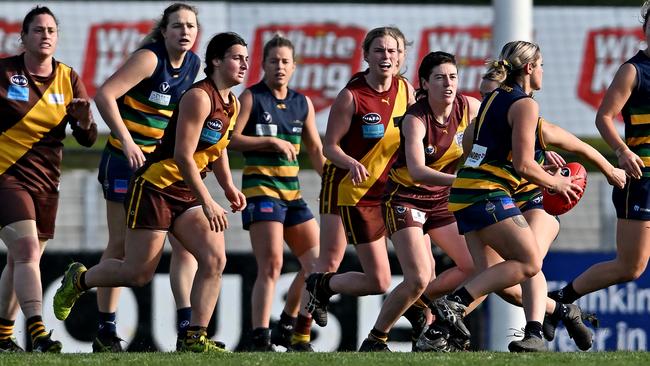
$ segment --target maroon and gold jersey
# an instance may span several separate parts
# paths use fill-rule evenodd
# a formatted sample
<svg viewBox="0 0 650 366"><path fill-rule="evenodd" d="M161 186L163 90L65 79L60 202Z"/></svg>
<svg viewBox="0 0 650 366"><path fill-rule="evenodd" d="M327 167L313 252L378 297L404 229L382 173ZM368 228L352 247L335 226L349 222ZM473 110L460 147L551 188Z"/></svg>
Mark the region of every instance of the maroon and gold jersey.
<svg viewBox="0 0 650 366"><path fill-rule="evenodd" d="M469 122L469 105L466 97L457 93L449 118L443 123L438 123L434 117L426 98L422 98L407 110L406 115L411 115L424 122L426 130L423 142L425 161L425 165L434 170L445 173L452 174L456 172L459 161L463 153L462 142L464 132ZM450 187L425 185L415 182L409 173L406 163L405 145L404 136L400 134L400 146L397 160L393 165L389 175L392 187L389 187L391 194L396 194L416 197L421 200L427 197L439 197L441 193L449 193Z"/></svg>
<svg viewBox="0 0 650 366"><path fill-rule="evenodd" d="M202 129L197 146L193 155L198 171L204 172L206 168L219 158L229 142L231 132L234 127L235 121L239 112L239 106L236 98L231 92L226 103L222 98L212 80L207 78L194 84L190 89L197 88L204 90L209 96L212 104L210 113L203 123ZM165 131L161 142L145 165L138 172L143 178L161 189L178 182L182 184L183 178L173 157L174 153L179 107L177 106Z"/></svg>
<svg viewBox="0 0 650 366"><path fill-rule="evenodd" d="M346 87L353 95L355 109L349 129L340 142L342 150L365 166L369 173L369 179L358 185L353 185L349 171L335 166L330 161L326 162L326 168L329 173L327 177L324 176L323 193L337 190L336 194L322 195L325 199L338 196L337 203L332 202L328 205L351 206L369 206L376 205L381 202L390 167L394 161L399 143L399 131L396 121L400 120L406 110L408 103L408 88L406 82L401 78L393 77L391 86L386 92L377 92L368 85L363 74L351 80Z"/></svg>
<svg viewBox="0 0 650 366"><path fill-rule="evenodd" d="M26 187L35 192L54 193L58 191L63 144L67 123L71 124L74 136L83 146L92 146L98 134L94 122L87 131L77 127L77 121L67 114L66 107L74 98L88 99L86 91L77 73L65 64L53 60L53 71L50 76L42 77L31 75L25 68L23 54L6 58L0 59L0 179L14 178L22 182Z"/></svg>

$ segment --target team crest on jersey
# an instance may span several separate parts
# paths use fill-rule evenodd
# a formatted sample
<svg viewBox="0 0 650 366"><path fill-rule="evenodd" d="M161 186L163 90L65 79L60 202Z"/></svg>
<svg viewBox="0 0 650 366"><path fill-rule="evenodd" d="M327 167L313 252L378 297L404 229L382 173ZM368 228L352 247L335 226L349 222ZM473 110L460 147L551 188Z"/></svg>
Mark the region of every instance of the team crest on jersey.
<svg viewBox="0 0 650 366"><path fill-rule="evenodd" d="M28 79L23 75L12 75L10 79L11 84L23 87L28 85Z"/></svg>
<svg viewBox="0 0 650 366"><path fill-rule="evenodd" d="M268 112L264 111L262 115L262 118L265 123L269 123L269 124L273 122L272 115Z"/></svg>
<svg viewBox="0 0 650 366"><path fill-rule="evenodd" d="M159 88L160 92L165 93L169 92L170 88L170 86L168 82L166 80L159 85Z"/></svg>
<svg viewBox="0 0 650 366"><path fill-rule="evenodd" d="M430 145L425 148L425 154L430 155L431 155L435 154L436 150L436 147L431 145Z"/></svg>
<svg viewBox="0 0 650 366"><path fill-rule="evenodd" d="M462 146L463 137L464 135L464 131L462 131L455 134L454 138L457 145Z"/></svg>

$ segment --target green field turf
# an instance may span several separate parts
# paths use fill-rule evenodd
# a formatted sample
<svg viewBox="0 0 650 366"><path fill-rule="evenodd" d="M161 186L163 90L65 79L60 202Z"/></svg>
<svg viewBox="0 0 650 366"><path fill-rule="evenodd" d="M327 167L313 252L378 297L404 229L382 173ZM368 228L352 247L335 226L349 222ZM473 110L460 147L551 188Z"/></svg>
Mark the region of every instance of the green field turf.
<svg viewBox="0 0 650 366"><path fill-rule="evenodd" d="M135 353L113 354L64 354L60 355L38 354L0 354L0 365L13 365L17 366L32 365L68 365L75 366L135 364L140 366L151 365L216 365L220 366L241 365L259 366L274 365L291 366L295 365L316 366L325 365L346 366L379 366L383 365L398 366L406 365L449 366L479 366L502 365L524 366L579 365L633 366L650 364L650 354L646 352L602 352L572 353L519 354L484 352L474 352L447 354L425 353L352 353L314 353L310 354L264 353L236 353L212 355L177 353Z"/></svg>

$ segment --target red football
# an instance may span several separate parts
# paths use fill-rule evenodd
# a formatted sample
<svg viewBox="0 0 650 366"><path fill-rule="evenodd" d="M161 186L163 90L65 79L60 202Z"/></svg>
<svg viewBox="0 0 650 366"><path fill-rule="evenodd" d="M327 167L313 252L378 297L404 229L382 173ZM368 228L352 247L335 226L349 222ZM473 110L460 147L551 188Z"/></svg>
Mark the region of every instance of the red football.
<svg viewBox="0 0 650 366"><path fill-rule="evenodd" d="M576 205L582 197L587 183L587 173L584 167L579 163L575 162L571 162L560 169L560 175L575 177L573 181L574 183L579 185L584 190L578 194L578 199L574 201L567 201L562 195L558 194L552 190L543 189L543 207L545 211L552 215L560 215L566 213Z"/></svg>

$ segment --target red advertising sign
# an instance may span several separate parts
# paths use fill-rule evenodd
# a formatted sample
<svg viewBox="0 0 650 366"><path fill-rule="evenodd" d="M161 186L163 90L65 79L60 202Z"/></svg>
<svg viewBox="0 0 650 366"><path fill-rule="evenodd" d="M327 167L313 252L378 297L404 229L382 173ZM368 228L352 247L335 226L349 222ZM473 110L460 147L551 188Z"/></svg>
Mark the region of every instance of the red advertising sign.
<svg viewBox="0 0 650 366"><path fill-rule="evenodd" d="M640 26L632 28L605 28L593 30L587 34L585 47L577 93L579 98L597 110L605 93L621 64L631 57L635 55L640 48L641 43L644 39L644 35Z"/></svg>
<svg viewBox="0 0 650 366"><path fill-rule="evenodd" d="M0 57L6 57L10 56L15 55L21 52L21 43L20 39L21 23L8 22L4 20L0 19Z"/></svg>
<svg viewBox="0 0 650 366"><path fill-rule="evenodd" d="M491 57L491 28L487 26L477 26L464 27L445 26L423 29L420 43L418 59L422 60L430 51L444 51L455 55L459 71L459 91L466 95L472 96L480 99L478 88L482 75L486 70L485 61ZM412 79L415 87L420 84L416 74ZM419 66L419 61L415 68Z"/></svg>
<svg viewBox="0 0 650 366"><path fill-rule="evenodd" d="M137 22L118 22L94 24L90 28L83 67L83 71L81 77L91 97L95 95L96 90L107 78L111 76L126 59L138 46L145 35L149 32L153 25L153 21L141 21Z"/></svg>
<svg viewBox="0 0 650 366"><path fill-rule="evenodd" d="M250 58L250 68L247 81L247 87L256 83L263 77L262 62L264 44L279 32L292 41L295 48L296 60L298 64L290 84L292 88L310 97L317 112L331 105L341 89L346 85L353 73L360 70L362 58L362 43L366 33L365 29L352 26L343 26L336 24L308 24L304 25L275 25L263 26L256 29Z"/></svg>

